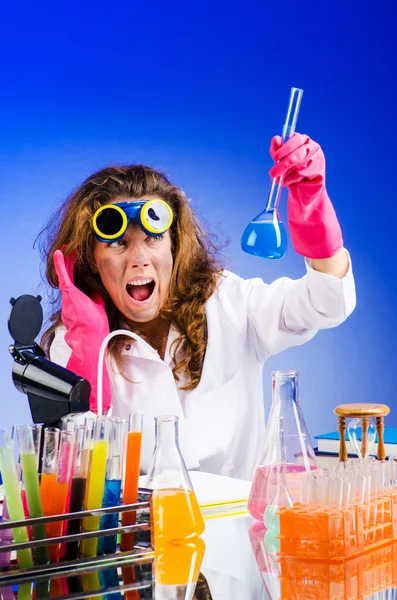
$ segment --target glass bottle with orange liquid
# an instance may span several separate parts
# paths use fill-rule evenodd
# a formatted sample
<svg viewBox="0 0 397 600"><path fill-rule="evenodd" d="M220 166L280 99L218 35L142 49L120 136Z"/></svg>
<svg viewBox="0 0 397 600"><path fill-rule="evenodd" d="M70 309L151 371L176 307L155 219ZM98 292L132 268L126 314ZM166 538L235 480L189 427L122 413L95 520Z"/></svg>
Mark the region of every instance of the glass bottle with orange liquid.
<svg viewBox="0 0 397 600"><path fill-rule="evenodd" d="M156 443L151 465L148 471L146 487L153 490L153 512L154 544L179 543L200 536L204 530L204 523L194 491L179 447L178 432L178 416L159 416L155 417Z"/></svg>

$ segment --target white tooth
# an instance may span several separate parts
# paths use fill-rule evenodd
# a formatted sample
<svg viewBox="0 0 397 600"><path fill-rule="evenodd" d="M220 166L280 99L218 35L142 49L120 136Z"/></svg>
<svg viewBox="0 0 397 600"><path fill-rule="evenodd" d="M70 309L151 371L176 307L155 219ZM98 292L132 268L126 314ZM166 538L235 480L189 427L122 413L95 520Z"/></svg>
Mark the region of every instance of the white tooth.
<svg viewBox="0 0 397 600"><path fill-rule="evenodd" d="M127 285L143 285L151 283L154 280L150 279L145 279L141 280L136 280L128 283Z"/></svg>

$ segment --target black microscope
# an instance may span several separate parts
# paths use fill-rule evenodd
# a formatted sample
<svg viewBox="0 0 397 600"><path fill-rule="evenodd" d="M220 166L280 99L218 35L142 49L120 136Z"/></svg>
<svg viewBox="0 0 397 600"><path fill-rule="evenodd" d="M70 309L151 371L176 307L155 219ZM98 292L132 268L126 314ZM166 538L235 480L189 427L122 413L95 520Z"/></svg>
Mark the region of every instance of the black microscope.
<svg viewBox="0 0 397 600"><path fill-rule="evenodd" d="M10 302L12 306L9 316L8 323L9 331L14 341L9 350L14 360L12 375L14 384L20 392L27 394L29 402L33 423L43 423L44 425L59 426L61 418L71 413L79 413L89 411L90 383L72 372L48 360L43 350L35 341L41 329L43 321L43 313L40 296L22 295L16 299L11 298Z"/></svg>

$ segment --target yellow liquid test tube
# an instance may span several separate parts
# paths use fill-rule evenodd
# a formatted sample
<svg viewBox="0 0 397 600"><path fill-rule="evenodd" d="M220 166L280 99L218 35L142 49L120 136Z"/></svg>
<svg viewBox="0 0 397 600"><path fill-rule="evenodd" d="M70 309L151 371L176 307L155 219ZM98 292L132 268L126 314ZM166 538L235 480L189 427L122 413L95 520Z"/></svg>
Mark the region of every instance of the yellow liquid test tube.
<svg viewBox="0 0 397 600"><path fill-rule="evenodd" d="M85 510L90 510L102 507L102 503L104 491L107 459L108 455L109 422L107 417L98 417L95 423L94 430L94 441L92 453L91 464L89 472L85 505ZM81 549L83 557L92 557L97 555L98 538L83 539ZM83 519L83 532L94 531L100 529L100 516L96 517L87 517Z"/></svg>

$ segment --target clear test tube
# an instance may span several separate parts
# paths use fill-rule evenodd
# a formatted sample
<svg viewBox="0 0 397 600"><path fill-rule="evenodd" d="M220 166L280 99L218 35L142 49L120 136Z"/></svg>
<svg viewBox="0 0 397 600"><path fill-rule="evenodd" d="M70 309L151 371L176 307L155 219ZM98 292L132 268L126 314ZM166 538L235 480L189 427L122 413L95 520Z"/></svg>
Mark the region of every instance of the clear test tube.
<svg viewBox="0 0 397 600"><path fill-rule="evenodd" d="M109 418L110 424L109 455L108 454L106 481L102 506L105 508L119 506L121 501L121 490L126 452L128 429L128 421L119 417ZM98 546L98 553L111 554L116 552L116 546L117 534L100 538ZM106 515L101 518L101 530L116 528L118 524L119 513L115 513Z"/></svg>
<svg viewBox="0 0 397 600"><path fill-rule="evenodd" d="M0 466L10 520L24 520L25 516L19 486L19 480L16 468L12 445L9 436L8 431L4 429L0 431ZM30 548L17 551L17 557L19 568L28 568L33 567L33 560ZM18 527L13 529L14 542L19 543L29 542L28 532L26 527Z"/></svg>
<svg viewBox="0 0 397 600"><path fill-rule="evenodd" d="M105 484L106 470L108 454L109 440L109 418L105 416L98 417L94 425L94 440L92 454L91 464L88 476L87 487L87 491L85 501L85 509L89 510L102 507L102 503ZM92 557L97 555L98 538L83 539L81 550L84 557ZM83 531L87 532L90 531L98 530L100 525L100 517L88 517L83 520Z"/></svg>
<svg viewBox="0 0 397 600"><path fill-rule="evenodd" d="M53 491L54 491L57 479L60 433L59 428L47 427L44 431L41 478L40 487L44 516L48 516L52 514L52 509Z"/></svg>
<svg viewBox="0 0 397 600"><path fill-rule="evenodd" d="M397 489L397 456L390 456L389 459L389 465L390 475L391 485L393 489Z"/></svg>
<svg viewBox="0 0 397 600"><path fill-rule="evenodd" d="M34 446L35 449L37 466L38 471L39 471L41 451L42 440L42 436L43 424L39 423L41 424L35 424L31 425L32 429Z"/></svg>
<svg viewBox="0 0 397 600"><path fill-rule="evenodd" d="M301 474L300 479L300 502L305 505L309 504L309 485L311 474L311 472L305 472Z"/></svg>
<svg viewBox="0 0 397 600"><path fill-rule="evenodd" d="M123 495L123 504L132 504L137 502L138 498L138 485L140 470L140 463L142 436L143 415L139 413L133 413L129 415L129 428L127 442L127 449L124 484ZM127 533L121 535L120 549L124 551L133 549L135 540L134 533ZM136 522L136 511L122 513L122 522L123 526L134 525Z"/></svg>
<svg viewBox="0 0 397 600"><path fill-rule="evenodd" d="M43 516L43 509L40 491L40 485L37 464L36 452L33 435L33 429L31 425L24 425L17 427L17 434L19 446L21 463L30 517L35 518ZM42 546L35 549L36 560L40 564L47 564L49 561L49 555L48 548ZM45 525L41 524L32 525L32 531L33 539L37 540L46 539L46 534Z"/></svg>

